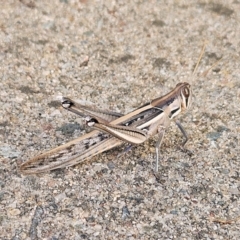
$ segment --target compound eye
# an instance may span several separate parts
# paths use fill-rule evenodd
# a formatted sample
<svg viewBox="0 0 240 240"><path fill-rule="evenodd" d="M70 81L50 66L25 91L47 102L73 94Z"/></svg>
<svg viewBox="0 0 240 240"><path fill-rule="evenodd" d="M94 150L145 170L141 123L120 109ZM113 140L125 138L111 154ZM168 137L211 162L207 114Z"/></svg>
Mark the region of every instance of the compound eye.
<svg viewBox="0 0 240 240"><path fill-rule="evenodd" d="M184 97L188 98L190 96L190 92L189 87L185 87L182 92L184 96Z"/></svg>

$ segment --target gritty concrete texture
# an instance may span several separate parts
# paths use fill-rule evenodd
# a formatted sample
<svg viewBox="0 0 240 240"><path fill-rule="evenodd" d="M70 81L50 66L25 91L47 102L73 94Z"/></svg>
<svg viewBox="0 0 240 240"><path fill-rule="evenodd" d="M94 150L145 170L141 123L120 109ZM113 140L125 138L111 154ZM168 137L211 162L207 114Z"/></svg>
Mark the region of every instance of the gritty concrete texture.
<svg viewBox="0 0 240 240"><path fill-rule="evenodd" d="M240 239L240 146L240 0L214 1L207 0L195 1L174 0L166 1L145 1L55 0L51 1L9 0L1 1L0 18L0 98L1 102L0 113L0 239L47 239L51 240L70 239L214 239ZM20 173L19 165L33 156L62 144L85 133L84 125L81 118L61 108L57 96L67 96L102 108L126 113L143 104L170 91L178 82L188 81L193 86L194 100L191 110L179 118L191 138L187 146L195 155L190 156L178 148L183 138L173 123L167 133L161 149L162 153L159 174L155 175L153 171L155 154L154 149L156 137L120 156L125 146L104 153L76 166L39 175L25 176ZM192 73L204 43L207 48L194 77Z"/></svg>

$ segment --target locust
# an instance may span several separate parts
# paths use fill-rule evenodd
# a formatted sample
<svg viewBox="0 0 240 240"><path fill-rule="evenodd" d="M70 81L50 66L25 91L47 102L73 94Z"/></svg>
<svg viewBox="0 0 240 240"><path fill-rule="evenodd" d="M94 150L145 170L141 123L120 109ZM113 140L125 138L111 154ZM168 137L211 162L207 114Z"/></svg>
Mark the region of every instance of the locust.
<svg viewBox="0 0 240 240"><path fill-rule="evenodd" d="M39 155L28 160L21 165L20 169L23 174L36 174L50 171L56 169L72 166L81 163L87 159L113 148L121 145L126 142L133 145L141 144L154 135L158 135L158 139L156 143L156 164L155 171L157 172L159 167L160 151L160 147L164 137L166 130L169 126L171 121L174 121L182 133L185 139L182 144L183 149L188 140L187 134L180 122L174 119L179 115L190 108L192 101L192 94L191 85L186 82L176 84L175 88L164 96L157 98L124 115L120 113L102 110L88 105L83 105L74 101L69 98L62 97L61 104L63 108L84 118L87 126L93 128L92 131L78 138L60 146Z"/></svg>

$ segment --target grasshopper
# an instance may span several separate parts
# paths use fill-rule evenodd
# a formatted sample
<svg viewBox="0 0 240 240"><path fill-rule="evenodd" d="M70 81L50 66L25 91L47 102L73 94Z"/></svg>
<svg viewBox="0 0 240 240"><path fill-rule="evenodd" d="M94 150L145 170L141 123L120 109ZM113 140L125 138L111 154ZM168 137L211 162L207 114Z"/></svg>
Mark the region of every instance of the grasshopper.
<svg viewBox="0 0 240 240"><path fill-rule="evenodd" d="M127 142L131 144L140 144L158 133L158 140L156 144L156 171L158 171L160 148L165 132L171 121L178 115L191 107L192 97L191 85L185 82L183 83L178 83L174 89L164 96L157 98L148 103L125 115L115 112L105 111L89 106L79 104L68 98L63 97L61 101L62 107L86 119L86 125L96 129L76 139L37 156L23 163L20 168L21 172L25 174L36 174L60 168L67 167L78 164L91 157ZM182 145L183 148L188 140L186 132L180 122L177 119L175 122L182 133L185 139Z"/></svg>

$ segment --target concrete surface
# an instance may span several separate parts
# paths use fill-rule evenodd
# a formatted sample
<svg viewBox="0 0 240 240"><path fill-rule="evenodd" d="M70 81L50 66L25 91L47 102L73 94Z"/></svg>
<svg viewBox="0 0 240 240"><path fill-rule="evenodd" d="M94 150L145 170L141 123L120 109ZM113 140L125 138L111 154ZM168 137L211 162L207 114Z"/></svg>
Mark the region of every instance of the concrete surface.
<svg viewBox="0 0 240 240"><path fill-rule="evenodd" d="M50 1L10 0L1 2L0 17L0 98L1 102L0 113L0 239L129 239L239 239L240 231L240 161L240 104L240 0L214 1L185 1L181 0L159 1L144 1L56 0ZM118 157L125 147L117 148L93 158L80 165L36 176L23 176L19 171L19 165L33 156L62 144L85 133L82 119L62 109L55 98L61 95L84 101L102 108L125 113L152 99L169 92L178 82L188 81L193 86L194 98L193 108L180 118L190 137L188 148L195 153L192 157L178 149L183 137L172 123L162 146L162 160L158 177L153 174L155 138L133 149L128 154ZM206 51L194 77L192 73L204 43L206 43ZM88 66L84 66L85 59L89 58ZM222 61L214 65L221 57Z"/></svg>

